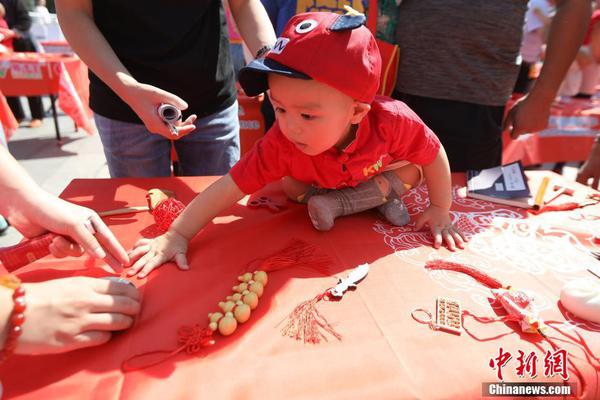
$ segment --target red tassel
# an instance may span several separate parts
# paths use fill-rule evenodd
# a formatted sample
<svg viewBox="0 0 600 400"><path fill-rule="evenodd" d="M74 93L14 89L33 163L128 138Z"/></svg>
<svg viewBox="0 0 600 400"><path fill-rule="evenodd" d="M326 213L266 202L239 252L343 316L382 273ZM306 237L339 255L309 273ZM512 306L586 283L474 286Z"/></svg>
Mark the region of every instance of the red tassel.
<svg viewBox="0 0 600 400"><path fill-rule="evenodd" d="M158 227L162 232L166 232L175 219L182 213L185 208L184 204L178 200L174 198L169 198L157 204L159 205L154 209L152 213L156 223Z"/></svg>
<svg viewBox="0 0 600 400"><path fill-rule="evenodd" d="M214 344L213 331L207 328L202 328L197 324L193 326L183 326L179 328L177 341L180 347L172 351L162 350L147 352L133 356L123 362L121 366L123 372L127 372L145 369L159 364L183 351L190 355L194 354L203 348ZM154 360L143 362L144 359L152 358L156 356Z"/></svg>
<svg viewBox="0 0 600 400"><path fill-rule="evenodd" d="M534 215L538 215L546 212L561 211L567 211L577 209L582 207L582 205L578 203L572 202L560 204L554 205L545 205L537 210L529 209L528 212Z"/></svg>
<svg viewBox="0 0 600 400"><path fill-rule="evenodd" d="M330 274L328 267L332 264L332 260L325 254L319 251L319 247L297 239L293 239L286 247L266 257L252 261L246 268L247 271L260 270L267 272L272 272L289 268L299 268L315 270L326 275Z"/></svg>
<svg viewBox="0 0 600 400"><path fill-rule="evenodd" d="M468 275L490 288L495 289L503 288L507 289L510 287L505 287L501 282L487 274L473 267L453 262L442 260L434 260L426 263L425 268L432 270L447 270L460 272Z"/></svg>
<svg viewBox="0 0 600 400"><path fill-rule="evenodd" d="M332 336L341 341L341 336L328 322L319 312L316 305L328 295L328 290L312 299L299 304L288 317L286 324L281 331L282 335L290 337L305 343L318 344L323 340L327 341L327 334Z"/></svg>

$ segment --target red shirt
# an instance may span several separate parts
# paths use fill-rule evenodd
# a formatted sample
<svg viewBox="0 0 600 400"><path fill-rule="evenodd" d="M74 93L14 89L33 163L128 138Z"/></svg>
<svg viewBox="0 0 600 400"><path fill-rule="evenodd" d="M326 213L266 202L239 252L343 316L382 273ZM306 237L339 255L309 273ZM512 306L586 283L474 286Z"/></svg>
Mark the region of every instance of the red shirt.
<svg viewBox="0 0 600 400"><path fill-rule="evenodd" d="M254 193L267 184L288 175L299 181L322 188L337 189L349 186L353 187L384 171L391 162L406 160L414 164L427 165L436 158L440 145L438 138L405 103L385 97L377 97L371 105L371 110L359 125L355 139L342 151L332 148L316 156L310 156L303 153L283 135L276 122L266 135L231 169L230 174L237 186L246 194Z"/></svg>

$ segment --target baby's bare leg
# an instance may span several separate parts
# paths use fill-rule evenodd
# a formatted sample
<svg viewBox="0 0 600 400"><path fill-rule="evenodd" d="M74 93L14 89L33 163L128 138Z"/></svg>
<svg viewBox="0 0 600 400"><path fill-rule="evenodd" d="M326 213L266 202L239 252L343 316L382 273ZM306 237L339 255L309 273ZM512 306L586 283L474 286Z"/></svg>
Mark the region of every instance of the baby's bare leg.
<svg viewBox="0 0 600 400"><path fill-rule="evenodd" d="M284 192L288 197L292 201L301 203L305 204L311 196L318 194L322 194L327 192L327 189L321 189L316 187L299 181L293 178L287 176L282 179L282 188Z"/></svg>
<svg viewBox="0 0 600 400"><path fill-rule="evenodd" d="M389 198L387 202L378 207L378 211L385 217L387 221L396 226L403 226L410 222L410 216L406 207L402 201L401 196L404 191L416 186L420 184L422 179L422 174L421 169L413 164L410 164L388 172L387 173L397 177L398 177L400 182L402 182L403 188L397 188L388 196Z"/></svg>

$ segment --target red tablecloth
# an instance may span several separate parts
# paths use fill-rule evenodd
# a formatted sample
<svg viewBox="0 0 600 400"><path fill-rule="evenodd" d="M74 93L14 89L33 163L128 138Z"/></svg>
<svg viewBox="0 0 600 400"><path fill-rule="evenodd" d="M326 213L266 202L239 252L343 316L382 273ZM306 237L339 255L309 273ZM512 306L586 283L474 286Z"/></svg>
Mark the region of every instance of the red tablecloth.
<svg viewBox="0 0 600 400"><path fill-rule="evenodd" d="M514 356L503 370L505 381L561 382L561 377L545 378L543 356L550 347L534 335L518 333L515 323L481 324L467 318L466 326L477 338L434 331L410 318L414 308L434 309L436 295L461 299L464 308L479 316L495 316L502 313L495 303L489 304L490 292L471 278L456 273L426 272L424 262L437 257L473 264L508 284L535 292L542 318L566 321L565 331L580 333L597 355L600 350L600 326L578 320L558 306L559 290L565 282L582 277L595 279L585 268L600 270L600 263L588 254L587 249L600 250L591 237L600 231L600 206L530 217L522 210L457 196L451 216L472 238L467 250L454 253L431 249L427 232L414 232L411 226L399 228L382 223L373 212L338 219L332 232L318 233L311 225L304 206L291 204L281 214L237 205L226 211L189 244L190 271L184 273L169 263L137 284L143 293L143 310L133 328L100 347L55 356L13 357L0 367L0 373L8 398L29 399L133 398L194 399L202 398L313 399L397 399L401 398L452 399L481 398L482 382L498 382L497 372L489 366L490 359L498 356L500 346ZM193 356L182 354L150 369L127 373L120 372L121 361L141 352L175 348L177 327L197 323L205 327L207 312L216 311L217 303L229 294L236 278L249 261L281 249L294 237L314 244L333 259L332 275L345 276L348 270L368 261L372 270L355 291L349 291L340 302L320 302L319 309L343 336L317 345L307 345L280 335L281 322L297 304L336 284L338 279L304 269L291 268L270 274L268 287L251 319L228 338L217 337L217 344ZM157 179L74 180L63 193L64 198L101 210L144 204L146 189L159 187L172 190L186 203L214 179L210 178L168 178ZM86 270L82 260L55 260L47 257L23 269L19 275L27 281L83 274L98 275L98 269ZM139 214L106 219L124 245L129 246L154 223L150 214ZM600 397L599 376L576 346L559 342L586 377L588 400ZM516 378L518 351L535 352L539 359L537 378ZM413 216L427 207L425 188L411 190L405 199ZM261 192L277 200L284 200L276 185ZM464 177L455 175L454 184L464 184Z"/></svg>
<svg viewBox="0 0 600 400"><path fill-rule="evenodd" d="M89 83L87 75L87 68L78 57L58 54L23 53L15 53L8 55L0 55L0 90L6 96L20 96L57 95L59 106L81 128L91 134L95 133L95 127L91 119L92 114L89 108Z"/></svg>
<svg viewBox="0 0 600 400"><path fill-rule="evenodd" d="M508 163L520 160L525 165L553 162L583 161L587 159L592 146L595 135L600 132L600 100L583 100L566 98L557 102L552 106L549 126L545 130L520 136L520 137L513 141L505 131L504 136L503 163Z"/></svg>

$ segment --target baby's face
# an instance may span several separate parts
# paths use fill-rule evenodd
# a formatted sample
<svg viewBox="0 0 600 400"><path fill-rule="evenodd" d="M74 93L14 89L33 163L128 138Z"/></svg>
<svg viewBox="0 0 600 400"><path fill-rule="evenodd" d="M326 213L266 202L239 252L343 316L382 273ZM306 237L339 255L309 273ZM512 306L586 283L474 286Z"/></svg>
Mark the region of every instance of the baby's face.
<svg viewBox="0 0 600 400"><path fill-rule="evenodd" d="M331 148L344 142L349 134L353 118L356 102L350 97L326 85L313 80L306 80L290 78L275 74L269 74L270 98L274 108L277 121L284 136L294 144L303 153L313 156L324 152Z"/></svg>

